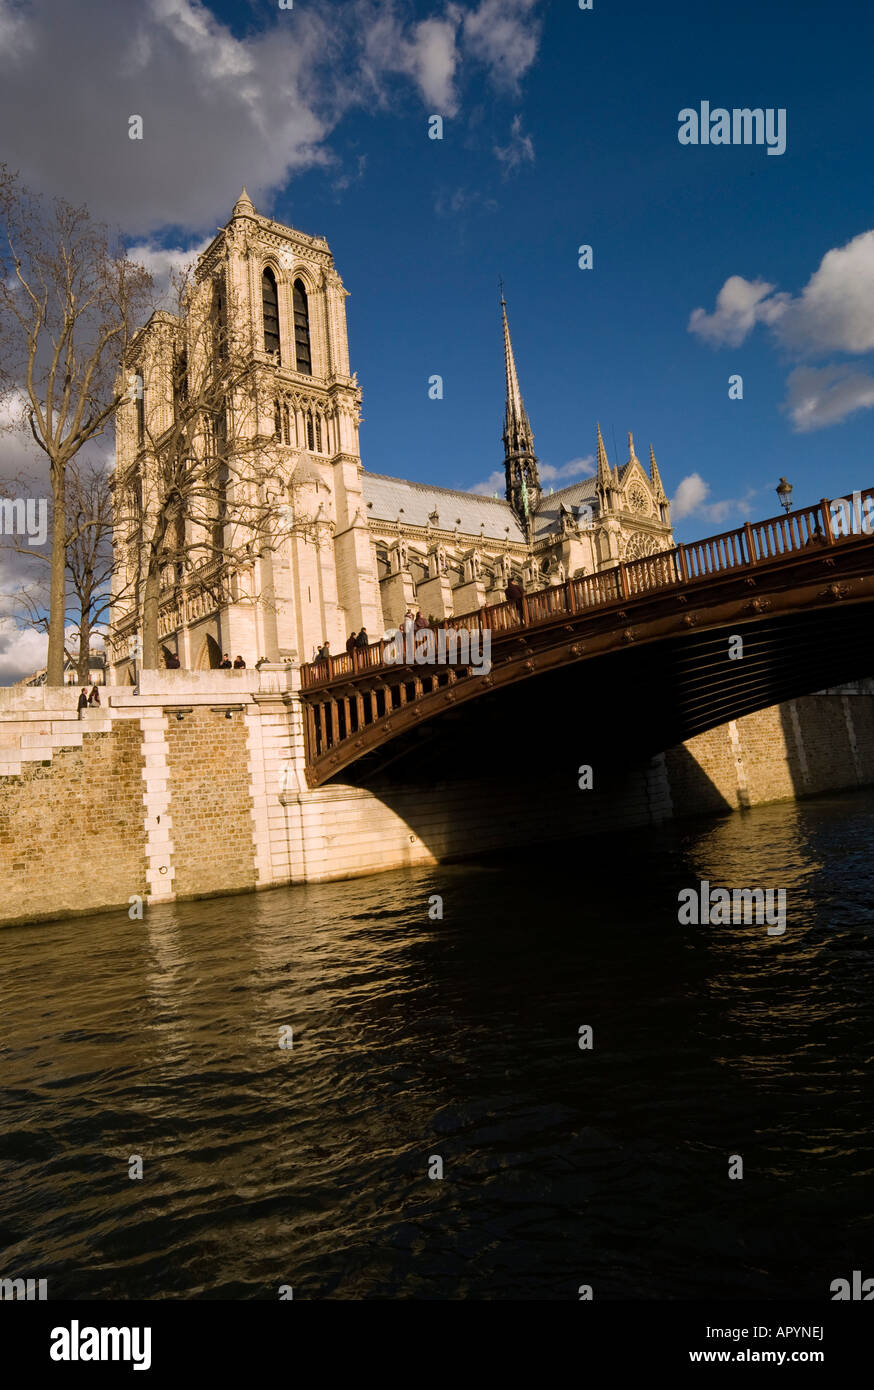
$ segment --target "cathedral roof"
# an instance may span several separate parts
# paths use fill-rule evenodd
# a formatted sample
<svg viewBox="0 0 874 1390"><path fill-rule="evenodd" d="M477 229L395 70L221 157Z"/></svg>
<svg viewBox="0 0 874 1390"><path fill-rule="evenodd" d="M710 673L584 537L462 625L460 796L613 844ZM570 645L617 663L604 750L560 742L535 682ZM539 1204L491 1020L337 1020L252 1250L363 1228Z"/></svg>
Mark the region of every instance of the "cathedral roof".
<svg viewBox="0 0 874 1390"><path fill-rule="evenodd" d="M362 484L369 518L393 523L398 520L413 527L427 527L430 516L436 512L438 519L431 522L436 531L451 532L457 528L460 534L494 540L509 540L525 544L525 538L515 514L506 500L486 497L473 493L390 477L365 471Z"/></svg>
<svg viewBox="0 0 874 1390"><path fill-rule="evenodd" d="M577 507L584 503L592 507L594 515L598 513L597 478L591 477L579 481L551 494L543 494L534 519L534 540L539 540L559 530L559 517L562 504L574 515Z"/></svg>

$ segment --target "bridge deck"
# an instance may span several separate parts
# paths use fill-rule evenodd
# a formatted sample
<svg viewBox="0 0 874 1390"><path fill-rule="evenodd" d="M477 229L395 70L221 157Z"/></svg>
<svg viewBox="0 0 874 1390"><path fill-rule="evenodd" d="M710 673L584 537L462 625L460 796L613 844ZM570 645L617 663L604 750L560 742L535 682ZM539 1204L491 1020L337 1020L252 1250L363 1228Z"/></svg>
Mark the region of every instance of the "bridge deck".
<svg viewBox="0 0 874 1390"><path fill-rule="evenodd" d="M570 638L581 633L583 621L598 618L602 639L609 632L614 640L633 640L628 631L629 611L641 609L641 600L665 600L676 622L677 603L693 606L716 580L746 577L749 586L793 560L834 562L834 555L868 529L866 523L848 518L839 535L832 528L832 504L825 498L819 503L629 562L510 601L457 616L428 630L443 637L452 654L444 664L399 661L397 651L383 639L359 650L302 665L302 695L306 716L307 777L315 786L413 722L424 719L474 692L462 689L473 681L479 693L513 676L534 672L533 645L555 649L548 665L581 659L582 647ZM489 634L494 675L481 667L482 633ZM859 494L860 502L874 496L874 487ZM646 603L648 616L659 610Z"/></svg>

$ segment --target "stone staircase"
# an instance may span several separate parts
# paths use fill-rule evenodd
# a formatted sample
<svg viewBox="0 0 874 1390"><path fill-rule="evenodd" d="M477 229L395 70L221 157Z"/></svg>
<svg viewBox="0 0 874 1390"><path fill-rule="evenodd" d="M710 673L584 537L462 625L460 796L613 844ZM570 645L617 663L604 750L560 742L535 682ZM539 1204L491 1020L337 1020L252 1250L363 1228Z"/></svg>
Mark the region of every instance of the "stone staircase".
<svg viewBox="0 0 874 1390"><path fill-rule="evenodd" d="M25 765L51 763L54 753L61 749L82 747L84 734L108 733L113 725L108 711L103 708L88 710L80 721L75 709L41 710L17 710L13 717L4 717L5 711L0 707L0 776L20 776Z"/></svg>

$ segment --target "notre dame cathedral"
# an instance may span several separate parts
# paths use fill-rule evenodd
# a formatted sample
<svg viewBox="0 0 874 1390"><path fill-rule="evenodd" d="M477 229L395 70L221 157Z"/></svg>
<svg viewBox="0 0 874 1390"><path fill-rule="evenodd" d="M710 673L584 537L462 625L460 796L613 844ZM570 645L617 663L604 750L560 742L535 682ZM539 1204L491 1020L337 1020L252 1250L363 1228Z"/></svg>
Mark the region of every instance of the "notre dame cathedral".
<svg viewBox="0 0 874 1390"><path fill-rule="evenodd" d="M195 279L220 285L247 318L256 357L271 376L276 467L307 480L314 524L300 531L281 531L248 562L248 586L203 584L195 568L172 567L162 582L158 625L162 663L193 670L219 666L225 653L255 661L309 660L326 637L334 653L342 650L350 632L365 627L372 640L398 624L408 608L439 620L504 601L506 584L514 577L529 592L673 545L668 502L651 448L648 470L638 460L630 433L628 462L610 466L598 426L596 475L556 491L543 492L530 422L523 404L503 297L501 301L506 379L504 426L505 497L489 497L385 476L362 465L358 436L361 393L348 357L344 287L327 244L258 214L244 189L228 222L198 259ZM143 414L163 408L147 381L144 399L126 401L118 417L115 485L148 498L149 449L144 448ZM140 627L136 599L121 597L113 607L112 679L119 683L134 679L131 642ZM141 559L119 524L114 539L121 594L138 593L129 581ZM156 313L134 342L139 357L161 358L161 316Z"/></svg>

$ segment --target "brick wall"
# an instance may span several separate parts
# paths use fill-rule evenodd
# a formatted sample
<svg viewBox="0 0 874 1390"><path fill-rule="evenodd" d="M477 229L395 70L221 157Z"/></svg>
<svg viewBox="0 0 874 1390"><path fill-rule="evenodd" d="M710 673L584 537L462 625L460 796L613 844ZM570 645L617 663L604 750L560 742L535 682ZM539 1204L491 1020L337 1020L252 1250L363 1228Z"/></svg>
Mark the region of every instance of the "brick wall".
<svg viewBox="0 0 874 1390"><path fill-rule="evenodd" d="M310 791L303 775L303 730L294 672L272 667L261 672L144 672L139 693L116 687L90 731L65 693L6 695L0 705L0 922L39 920L124 905L134 893L154 902L296 882L323 880L516 847L522 861L541 844L819 792L874 783L874 696L841 692L807 697L739 719L669 750L644 767L595 766L593 789L580 790L573 757L546 760L529 774L503 780L361 789L337 783ZM598 853L580 846L580 859Z"/></svg>
<svg viewBox="0 0 874 1390"><path fill-rule="evenodd" d="M833 694L808 696L749 715L695 737L665 754L676 816L755 805L874 783L874 701L869 694Z"/></svg>
<svg viewBox="0 0 874 1390"><path fill-rule="evenodd" d="M139 727L122 723L110 733L84 734L81 747L52 749L51 761L23 763L20 775L0 777L0 920L25 921L55 918L127 903L130 895L146 893L142 796L142 762Z"/></svg>
<svg viewBox="0 0 874 1390"><path fill-rule="evenodd" d="M255 887L254 852L246 732L242 714L234 711L228 719L224 712L196 706L179 719L171 712L167 721L167 760L172 831L173 886L177 895L198 895Z"/></svg>

